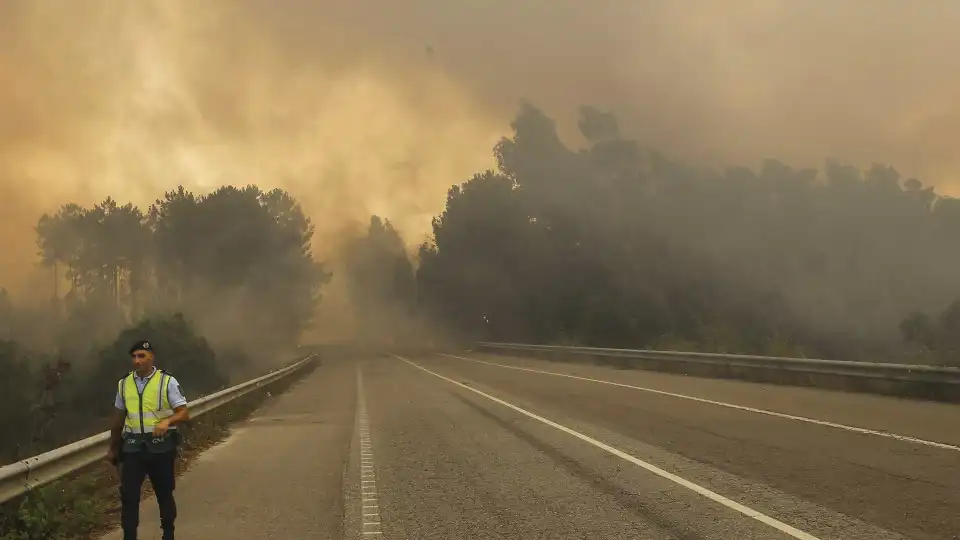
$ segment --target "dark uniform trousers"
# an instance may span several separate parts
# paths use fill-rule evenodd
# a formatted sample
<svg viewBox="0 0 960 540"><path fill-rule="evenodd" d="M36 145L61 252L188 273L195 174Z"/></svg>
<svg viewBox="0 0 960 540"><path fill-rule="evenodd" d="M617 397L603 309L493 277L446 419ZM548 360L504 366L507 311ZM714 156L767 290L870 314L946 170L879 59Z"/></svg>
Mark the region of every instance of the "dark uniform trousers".
<svg viewBox="0 0 960 540"><path fill-rule="evenodd" d="M143 448L139 451L122 453L122 460L120 468L121 482L120 492L121 498L121 524L125 540L136 540L139 521L139 509L141 497L141 490L145 477L149 477L158 503L164 540L174 540L174 522L177 515L177 509L173 494L175 487L175 470L176 450L160 453L154 453Z"/></svg>

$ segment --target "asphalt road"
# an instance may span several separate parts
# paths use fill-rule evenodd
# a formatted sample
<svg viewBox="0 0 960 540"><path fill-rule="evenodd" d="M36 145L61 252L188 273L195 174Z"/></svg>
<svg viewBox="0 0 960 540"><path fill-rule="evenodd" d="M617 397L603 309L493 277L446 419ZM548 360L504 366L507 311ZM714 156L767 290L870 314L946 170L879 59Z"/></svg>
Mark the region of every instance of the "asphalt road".
<svg viewBox="0 0 960 540"><path fill-rule="evenodd" d="M387 357L325 363L309 377L263 409L224 444L207 452L179 481L177 495L181 510L178 531L180 540L205 538L564 539L786 539L823 540L960 539L960 410L958 406L827 391L698 378L469 353L456 356ZM154 501L146 501L142 531L151 533L157 522Z"/></svg>
<svg viewBox="0 0 960 540"><path fill-rule="evenodd" d="M270 399L247 421L235 428L227 440L201 454L184 474L178 478L175 493L178 507L177 536L178 540L313 539L340 538L344 513L342 492L347 454L353 434L356 379L355 362L333 362L324 360L313 372L280 395ZM139 539L160 540L159 519L155 499L142 501ZM115 530L104 540L120 540L123 536Z"/></svg>

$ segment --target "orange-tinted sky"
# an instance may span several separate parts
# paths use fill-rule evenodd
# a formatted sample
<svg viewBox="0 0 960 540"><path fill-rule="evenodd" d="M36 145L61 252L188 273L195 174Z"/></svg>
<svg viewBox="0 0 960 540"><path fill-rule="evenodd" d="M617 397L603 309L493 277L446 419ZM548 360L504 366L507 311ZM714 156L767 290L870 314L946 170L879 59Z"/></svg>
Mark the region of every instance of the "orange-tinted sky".
<svg viewBox="0 0 960 540"><path fill-rule="evenodd" d="M318 251L325 252L343 227L376 213L389 216L414 244L429 230L429 218L441 209L448 186L491 164L490 146L504 133L519 98L527 97L568 123L579 104L588 103L616 111L630 135L680 156L712 164L752 163L769 156L816 167L828 155L863 166L880 160L951 193L960 178L960 153L954 150L960 119L960 32L960 3L949 1L852 0L844 2L777 0L593 0L439 0L320 2L313 0L74 0L5 0L0 7L0 284L22 288L36 253L32 228L40 214L70 200L87 204L109 195L144 205L178 183L203 191L228 182L290 188L318 223Z"/></svg>

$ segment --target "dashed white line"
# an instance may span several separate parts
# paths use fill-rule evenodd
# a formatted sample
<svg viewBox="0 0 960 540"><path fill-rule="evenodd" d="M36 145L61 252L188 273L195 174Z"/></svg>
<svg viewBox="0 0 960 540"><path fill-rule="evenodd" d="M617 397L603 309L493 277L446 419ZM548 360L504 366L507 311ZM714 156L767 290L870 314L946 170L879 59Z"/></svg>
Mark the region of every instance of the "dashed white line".
<svg viewBox="0 0 960 540"><path fill-rule="evenodd" d="M418 369L515 411L528 417L575 437L637 466L699 494L719 504L736 511L799 540L821 540L810 534L730 499L708 489L669 472L586 435L486 393L432 371L398 355L392 355Z"/></svg>
<svg viewBox="0 0 960 540"><path fill-rule="evenodd" d="M360 477L361 537L382 535L376 480L376 473L370 436L370 425L367 413L362 374L358 364L357 373L359 420L360 456Z"/></svg>
<svg viewBox="0 0 960 540"><path fill-rule="evenodd" d="M827 421L728 403L682 394L610 381L517 366L513 366L448 354L438 353L443 356L503 368L573 379L625 388L713 405L759 414L792 420L869 435L893 439L936 448L960 452L960 446L913 437L889 432L874 430Z"/></svg>

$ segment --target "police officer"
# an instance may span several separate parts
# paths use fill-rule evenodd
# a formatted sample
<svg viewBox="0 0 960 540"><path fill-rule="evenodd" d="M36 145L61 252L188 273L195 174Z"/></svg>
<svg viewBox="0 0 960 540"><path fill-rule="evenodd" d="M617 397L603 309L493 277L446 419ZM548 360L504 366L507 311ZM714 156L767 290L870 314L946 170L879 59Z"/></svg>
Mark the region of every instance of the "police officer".
<svg viewBox="0 0 960 540"><path fill-rule="evenodd" d="M121 521L124 540L136 540L139 521L139 508L142 485L145 477L149 477L158 503L164 540L174 540L174 523L177 513L173 492L175 487L174 465L180 437L176 427L189 419L186 403L178 382L172 375L154 366L154 348L148 341L138 341L130 349L134 370L118 381L108 460L120 468Z"/></svg>

